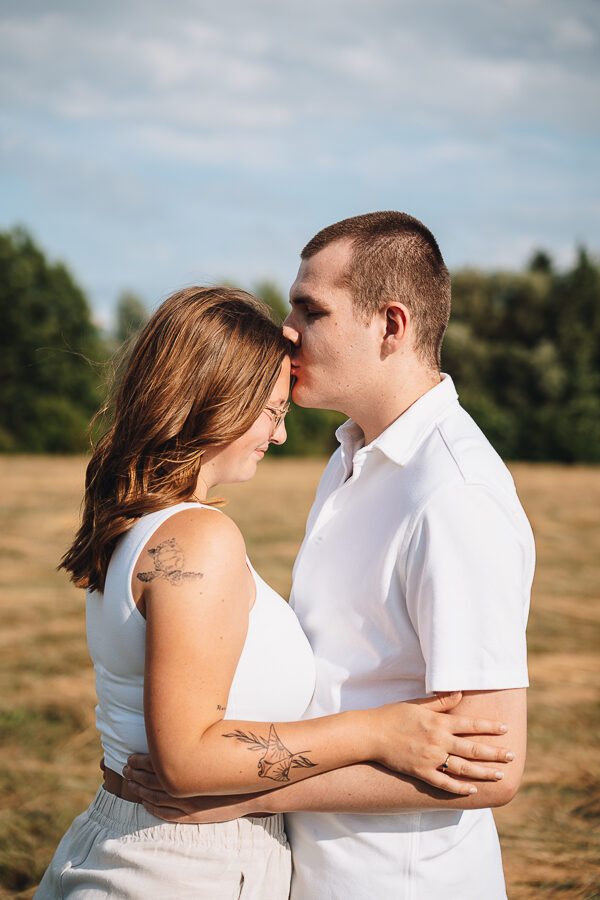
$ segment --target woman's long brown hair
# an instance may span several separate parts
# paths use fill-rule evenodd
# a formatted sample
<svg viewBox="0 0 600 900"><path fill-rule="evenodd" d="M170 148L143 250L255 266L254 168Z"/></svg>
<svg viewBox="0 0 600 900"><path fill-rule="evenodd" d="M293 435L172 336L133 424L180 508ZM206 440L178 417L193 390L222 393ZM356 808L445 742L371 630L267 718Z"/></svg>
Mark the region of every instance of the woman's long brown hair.
<svg viewBox="0 0 600 900"><path fill-rule="evenodd" d="M107 567L118 538L141 516L193 498L203 453L208 448L228 443L243 435L260 415L275 384L282 363L291 346L270 317L267 306L246 292L223 287L207 288L193 287L181 291L167 299L150 319L135 345L115 399L112 425L97 443L87 469L82 522L72 545L60 562L77 586L103 591Z"/></svg>

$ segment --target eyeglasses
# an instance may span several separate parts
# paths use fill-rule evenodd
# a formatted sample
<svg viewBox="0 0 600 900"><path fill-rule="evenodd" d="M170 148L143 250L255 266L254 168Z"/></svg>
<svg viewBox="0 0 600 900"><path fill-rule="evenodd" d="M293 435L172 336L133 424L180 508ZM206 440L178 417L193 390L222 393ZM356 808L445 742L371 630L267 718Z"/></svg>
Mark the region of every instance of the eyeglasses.
<svg viewBox="0 0 600 900"><path fill-rule="evenodd" d="M282 408L276 408L267 406L263 409L270 417L273 424L272 431L273 433L279 428L290 408L290 403L286 402Z"/></svg>

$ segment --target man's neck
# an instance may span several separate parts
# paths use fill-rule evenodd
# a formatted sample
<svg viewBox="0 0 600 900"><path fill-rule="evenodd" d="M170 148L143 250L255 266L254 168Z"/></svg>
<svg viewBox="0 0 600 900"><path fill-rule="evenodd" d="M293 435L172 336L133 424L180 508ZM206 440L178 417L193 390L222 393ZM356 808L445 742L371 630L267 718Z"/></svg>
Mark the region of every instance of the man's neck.
<svg viewBox="0 0 600 900"><path fill-rule="evenodd" d="M357 409L352 416L353 420L361 427L365 436L365 445L370 443L374 440L426 393L441 382L440 373L423 369L413 373L411 378L401 382L399 387L398 383L388 382L375 393L372 398L366 398L361 409Z"/></svg>

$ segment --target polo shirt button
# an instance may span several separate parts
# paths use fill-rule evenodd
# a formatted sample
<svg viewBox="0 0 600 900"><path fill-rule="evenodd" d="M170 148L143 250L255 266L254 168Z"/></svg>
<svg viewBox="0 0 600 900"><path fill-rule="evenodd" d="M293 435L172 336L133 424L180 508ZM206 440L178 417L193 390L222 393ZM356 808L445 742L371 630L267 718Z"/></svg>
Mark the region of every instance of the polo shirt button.
<svg viewBox="0 0 600 900"><path fill-rule="evenodd" d="M323 542L323 537L324 536L320 535L316 537L315 542L315 543L320 544L324 543Z"/></svg>

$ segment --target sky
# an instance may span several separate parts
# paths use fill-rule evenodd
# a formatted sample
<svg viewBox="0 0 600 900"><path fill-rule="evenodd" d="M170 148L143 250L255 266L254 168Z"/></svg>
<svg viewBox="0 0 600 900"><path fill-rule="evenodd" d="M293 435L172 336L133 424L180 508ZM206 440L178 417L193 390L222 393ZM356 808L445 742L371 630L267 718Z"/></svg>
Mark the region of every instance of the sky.
<svg viewBox="0 0 600 900"><path fill-rule="evenodd" d="M51 259L62 259L85 290L99 322L109 325L118 295L124 288L138 293L150 308L183 285L234 281L247 288L268 277L287 290L297 271L299 251L318 229L342 218L377 209L397 209L413 214L433 230L451 270L465 266L522 268L536 248L545 248L560 266L568 266L578 243L600 253L599 127L600 123L600 0L220 0L106 0L95 4L73 0L0 0L0 230L24 224Z"/></svg>

